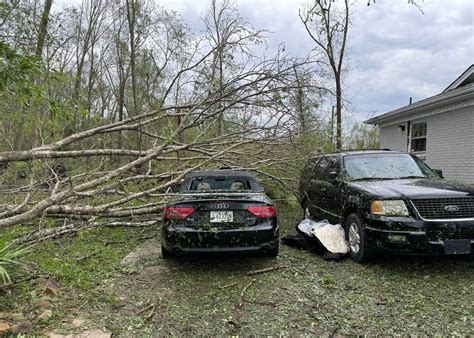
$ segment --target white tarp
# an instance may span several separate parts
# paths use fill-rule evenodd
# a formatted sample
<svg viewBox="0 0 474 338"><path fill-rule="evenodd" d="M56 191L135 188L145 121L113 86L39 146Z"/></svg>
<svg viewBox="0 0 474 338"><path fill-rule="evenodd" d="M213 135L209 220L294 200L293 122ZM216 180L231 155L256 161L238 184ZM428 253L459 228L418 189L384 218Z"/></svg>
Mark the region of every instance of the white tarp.
<svg viewBox="0 0 474 338"><path fill-rule="evenodd" d="M335 225L331 224L326 220L324 220L317 222L309 219L305 219L298 225L298 229L309 236L316 236L319 240L327 250L333 253L337 253L346 254L349 250L348 244L345 239L345 234L344 230L340 224Z"/></svg>

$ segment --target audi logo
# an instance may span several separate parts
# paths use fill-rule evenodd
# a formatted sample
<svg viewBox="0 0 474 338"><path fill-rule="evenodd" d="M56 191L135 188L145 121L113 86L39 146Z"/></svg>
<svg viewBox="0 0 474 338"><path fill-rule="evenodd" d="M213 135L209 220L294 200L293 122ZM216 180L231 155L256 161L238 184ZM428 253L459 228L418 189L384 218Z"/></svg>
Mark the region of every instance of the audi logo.
<svg viewBox="0 0 474 338"><path fill-rule="evenodd" d="M454 205L448 205L447 207L446 205L444 209L449 212L456 212L460 210L460 208L458 206Z"/></svg>
<svg viewBox="0 0 474 338"><path fill-rule="evenodd" d="M224 203L220 203L218 204L212 204L211 203L210 208L215 209L227 209L229 208L229 204Z"/></svg>

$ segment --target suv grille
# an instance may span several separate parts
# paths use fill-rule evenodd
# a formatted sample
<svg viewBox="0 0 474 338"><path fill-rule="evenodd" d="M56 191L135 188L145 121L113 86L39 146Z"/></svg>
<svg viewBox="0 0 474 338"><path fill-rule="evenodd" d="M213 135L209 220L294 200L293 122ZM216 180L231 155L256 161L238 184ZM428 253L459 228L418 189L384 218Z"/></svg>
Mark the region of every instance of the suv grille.
<svg viewBox="0 0 474 338"><path fill-rule="evenodd" d="M422 218L427 219L451 219L474 218L474 198L469 197L467 198L455 198L433 199L414 199L412 202Z"/></svg>

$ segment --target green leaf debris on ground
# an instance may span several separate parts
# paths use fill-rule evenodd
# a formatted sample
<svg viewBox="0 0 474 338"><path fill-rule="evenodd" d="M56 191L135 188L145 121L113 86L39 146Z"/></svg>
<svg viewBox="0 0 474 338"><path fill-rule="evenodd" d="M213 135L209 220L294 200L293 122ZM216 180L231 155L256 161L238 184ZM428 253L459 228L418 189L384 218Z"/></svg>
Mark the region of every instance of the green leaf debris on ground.
<svg viewBox="0 0 474 338"><path fill-rule="evenodd" d="M10 313L16 313L33 322L36 333L78 333L95 328L119 335L223 335L376 334L471 335L474 322L474 279L472 259L460 257L422 257L379 255L372 264L360 265L348 259L337 262L324 260L318 255L284 246L277 259L254 256L185 257L163 261L159 252L159 232L157 228L134 229L123 228L119 229L102 228L81 232L77 235L38 245L29 257L42 271L60 283L58 293L48 298L54 315L47 321L35 320L44 310L44 285L41 279L21 283L2 292L0 299L0 316ZM283 234L293 231L300 211L296 208L280 213ZM277 266L281 268L249 276L248 272Z"/></svg>

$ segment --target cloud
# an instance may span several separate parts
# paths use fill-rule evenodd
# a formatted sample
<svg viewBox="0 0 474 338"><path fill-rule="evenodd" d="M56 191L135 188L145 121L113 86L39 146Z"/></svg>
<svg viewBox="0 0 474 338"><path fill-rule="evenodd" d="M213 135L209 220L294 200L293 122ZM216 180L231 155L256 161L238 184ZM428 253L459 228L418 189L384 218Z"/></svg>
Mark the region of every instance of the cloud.
<svg viewBox="0 0 474 338"><path fill-rule="evenodd" d="M390 4L380 2L368 8L357 8L354 18L351 39L351 57L352 69L348 74L347 82L349 87L346 92L351 98L359 119L364 118L373 113L382 113L408 104L409 96L416 101L439 93L466 69L473 62L474 48L474 26L473 21L474 3L469 1L455 1L423 2L423 14L402 0L400 3L390 2Z"/></svg>

